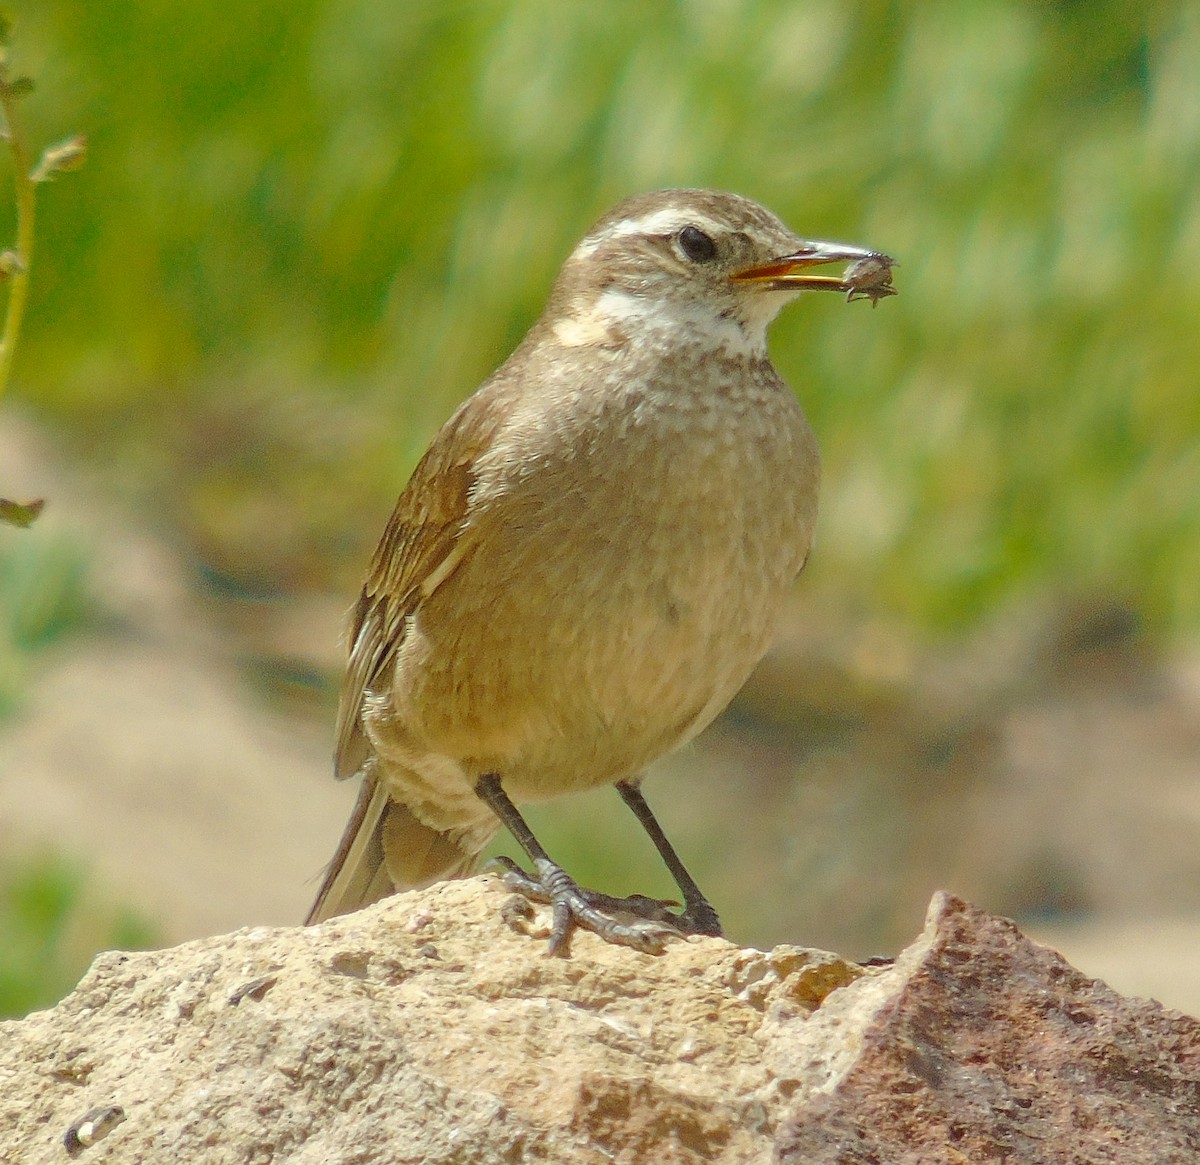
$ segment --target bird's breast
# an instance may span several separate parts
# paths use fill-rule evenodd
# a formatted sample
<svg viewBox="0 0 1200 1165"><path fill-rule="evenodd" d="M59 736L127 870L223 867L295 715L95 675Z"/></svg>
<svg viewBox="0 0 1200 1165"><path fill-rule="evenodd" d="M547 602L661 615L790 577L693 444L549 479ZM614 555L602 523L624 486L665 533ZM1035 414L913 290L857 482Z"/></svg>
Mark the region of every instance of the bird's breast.
<svg viewBox="0 0 1200 1165"><path fill-rule="evenodd" d="M553 766L570 765L583 785L618 779L703 727L727 703L769 645L782 604L809 550L816 514L819 462L811 431L792 395L773 374L746 383L672 395L665 385L650 383L540 414L492 449L473 493L467 556L419 611L397 685L407 684L440 748L461 750L492 739L496 756L481 758L514 774L519 793L534 797L539 774L562 783Z"/></svg>

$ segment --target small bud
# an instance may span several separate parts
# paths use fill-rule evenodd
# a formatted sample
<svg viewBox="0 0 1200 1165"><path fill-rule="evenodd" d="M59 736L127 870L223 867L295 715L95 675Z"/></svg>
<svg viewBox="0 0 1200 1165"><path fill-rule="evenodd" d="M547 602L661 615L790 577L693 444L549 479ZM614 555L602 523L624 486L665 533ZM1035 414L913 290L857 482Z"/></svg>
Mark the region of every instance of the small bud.
<svg viewBox="0 0 1200 1165"><path fill-rule="evenodd" d="M57 174L75 171L83 167L87 159L87 138L81 134L45 149L38 164L30 175L31 182L37 183L45 181Z"/></svg>
<svg viewBox="0 0 1200 1165"><path fill-rule="evenodd" d="M13 276L25 273L25 266L20 256L16 251L10 249L0 252L0 280L10 280Z"/></svg>

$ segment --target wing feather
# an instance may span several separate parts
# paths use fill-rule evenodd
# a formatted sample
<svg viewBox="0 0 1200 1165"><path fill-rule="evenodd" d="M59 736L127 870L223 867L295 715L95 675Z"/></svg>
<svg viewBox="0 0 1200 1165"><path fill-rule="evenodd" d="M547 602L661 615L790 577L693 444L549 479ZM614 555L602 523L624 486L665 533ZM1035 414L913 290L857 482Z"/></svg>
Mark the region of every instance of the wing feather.
<svg viewBox="0 0 1200 1165"><path fill-rule="evenodd" d="M422 600L449 577L471 548L463 539L477 460L488 447L499 423L483 389L463 404L437 435L399 498L374 555L351 620L348 664L340 694L335 755L335 774L340 780L360 772L371 751L362 726L363 703L368 693L384 691L391 682L397 652L409 618Z"/></svg>

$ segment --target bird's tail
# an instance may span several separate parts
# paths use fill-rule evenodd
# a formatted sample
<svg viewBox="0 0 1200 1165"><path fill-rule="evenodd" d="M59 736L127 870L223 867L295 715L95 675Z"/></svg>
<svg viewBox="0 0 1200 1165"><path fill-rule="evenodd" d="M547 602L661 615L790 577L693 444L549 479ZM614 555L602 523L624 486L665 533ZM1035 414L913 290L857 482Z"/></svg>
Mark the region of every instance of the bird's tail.
<svg viewBox="0 0 1200 1165"><path fill-rule="evenodd" d="M309 925L362 908L400 890L421 888L440 880L466 875L474 865L478 855L464 851L449 835L424 825L404 806L390 799L386 786L369 770L364 776L356 805L334 856L327 869L321 887L305 921Z"/></svg>

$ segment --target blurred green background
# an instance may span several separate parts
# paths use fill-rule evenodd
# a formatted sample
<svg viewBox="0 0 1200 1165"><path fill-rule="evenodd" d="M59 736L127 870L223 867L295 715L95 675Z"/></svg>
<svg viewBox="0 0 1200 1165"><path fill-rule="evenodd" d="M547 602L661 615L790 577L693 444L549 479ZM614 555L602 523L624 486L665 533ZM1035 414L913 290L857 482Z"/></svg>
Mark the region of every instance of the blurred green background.
<svg viewBox="0 0 1200 1165"><path fill-rule="evenodd" d="M761 0L662 2L271 0L223 9L188 0L14 2L16 64L39 84L24 111L35 146L81 131L91 142L87 168L41 189L31 304L11 401L89 481L182 555L198 595L283 601L319 592L349 602L396 493L439 422L508 352L538 313L559 262L592 221L624 194L668 184L733 188L765 203L802 234L869 244L897 256L899 296L874 311L821 297L787 311L772 335L775 361L798 390L822 441L827 471L819 544L800 601L838 621L885 620L919 644L952 642L1033 603L1091 596L1120 603L1157 645L1192 641L1200 626L1200 10L1194 3ZM87 549L53 551L64 636L88 616ZM26 658L44 640L9 630L1 696L19 705ZM334 671L298 668L304 716L331 718ZM18 574L40 535L6 531L0 556ZM0 238L12 232L8 200L0 197Z"/></svg>

